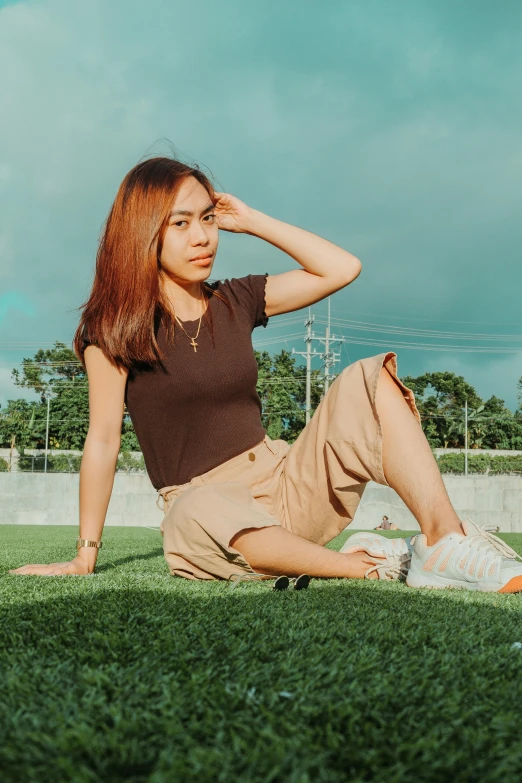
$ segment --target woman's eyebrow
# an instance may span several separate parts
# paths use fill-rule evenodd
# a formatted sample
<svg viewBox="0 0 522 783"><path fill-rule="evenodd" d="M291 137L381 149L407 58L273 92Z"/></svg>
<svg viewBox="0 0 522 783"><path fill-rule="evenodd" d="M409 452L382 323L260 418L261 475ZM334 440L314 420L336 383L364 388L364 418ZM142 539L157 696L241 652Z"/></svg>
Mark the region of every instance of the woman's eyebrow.
<svg viewBox="0 0 522 783"><path fill-rule="evenodd" d="M177 215L193 216L194 212L187 210L174 210L170 213L170 217ZM212 203L203 209L200 213L201 216L208 212L213 210L216 206Z"/></svg>

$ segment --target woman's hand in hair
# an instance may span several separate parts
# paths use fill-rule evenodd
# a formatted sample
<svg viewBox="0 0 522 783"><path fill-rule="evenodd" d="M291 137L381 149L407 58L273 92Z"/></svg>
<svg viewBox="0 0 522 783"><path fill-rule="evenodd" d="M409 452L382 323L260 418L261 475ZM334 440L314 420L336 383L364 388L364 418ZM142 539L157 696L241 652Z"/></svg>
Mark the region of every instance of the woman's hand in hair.
<svg viewBox="0 0 522 783"><path fill-rule="evenodd" d="M240 233L247 233L253 210L240 200L234 196L230 194L219 192L215 192L215 213L217 220L218 228L223 230Z"/></svg>
<svg viewBox="0 0 522 783"><path fill-rule="evenodd" d="M50 576L73 575L89 575L94 570L94 566L80 557L75 557L72 561L60 562L49 564L28 564L17 569L9 570L9 574L31 575Z"/></svg>

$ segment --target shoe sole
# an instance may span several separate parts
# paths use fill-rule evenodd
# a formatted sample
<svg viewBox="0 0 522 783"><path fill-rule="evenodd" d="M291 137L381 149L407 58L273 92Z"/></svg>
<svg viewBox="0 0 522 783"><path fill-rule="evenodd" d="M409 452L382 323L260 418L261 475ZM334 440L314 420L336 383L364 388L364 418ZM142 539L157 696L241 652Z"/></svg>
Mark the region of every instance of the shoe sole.
<svg viewBox="0 0 522 783"><path fill-rule="evenodd" d="M446 584L436 584L420 581L415 585L415 576L409 575L406 580L406 586L419 589L462 589L471 591L482 592L511 594L522 591L522 576L514 577L500 589L486 590L480 589L477 583L456 582L456 581Z"/></svg>
<svg viewBox="0 0 522 783"><path fill-rule="evenodd" d="M513 593L522 591L522 576L517 576L519 577L514 577L505 585L499 590L496 592L503 593Z"/></svg>

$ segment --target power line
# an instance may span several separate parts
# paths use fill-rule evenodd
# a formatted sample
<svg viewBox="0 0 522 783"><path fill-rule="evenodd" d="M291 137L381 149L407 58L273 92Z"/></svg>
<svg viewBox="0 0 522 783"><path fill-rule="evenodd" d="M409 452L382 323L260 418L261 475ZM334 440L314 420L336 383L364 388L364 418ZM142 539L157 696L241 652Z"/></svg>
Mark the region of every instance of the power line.
<svg viewBox="0 0 522 783"><path fill-rule="evenodd" d="M10 341L0 342L0 350L22 350L26 348L32 349L33 348L45 350L55 348L57 342L68 347L72 345L72 338L69 340L57 340L53 342L38 342L22 341L24 342ZM267 331L276 328L301 322L303 316L295 316L288 318L281 318L278 316L272 316L267 327Z"/></svg>
<svg viewBox="0 0 522 783"><path fill-rule="evenodd" d="M305 321L308 331L305 342L317 341L325 345L324 352L310 351L310 363L312 357L317 356L324 360L324 379L312 375L311 366L307 366L305 378L273 379L258 379L257 388L270 385L289 386L306 383L308 398L307 410L310 410L309 390L311 382L323 384L326 392L329 382L329 367L335 363L340 355L330 351L330 343L339 342L341 349L349 344L385 348L389 350L421 350L427 352L462 353L487 353L501 355L522 352L522 347L460 344L447 345L431 342L408 341L404 340L399 341L380 338L349 334L345 332L366 332L405 337L419 337L431 340L435 339L472 341L481 340L493 342L522 340L521 335L489 335L481 333L453 332L406 327L340 318L336 315L332 320L329 306L328 319L323 316L316 317L319 323L327 322L326 337L316 337L310 326L315 319L309 307L309 319ZM64 389L70 387L81 389L88 388L88 380L80 362L76 359L52 362L27 359L14 364L25 369L38 368L44 373L58 370L63 367L82 368L76 377L42 382L42 392L47 388ZM265 346L283 342L288 346L288 342L303 337L300 331L251 341L255 350ZM272 324L272 327L289 325L301 320L299 316L294 318L282 319ZM341 331L343 336L330 335L330 324L331 320ZM299 352L292 347L291 353L307 357L309 352ZM12 367L12 365L0 365L0 367Z"/></svg>
<svg viewBox="0 0 522 783"><path fill-rule="evenodd" d="M347 365L350 365L352 362L348 349L348 342L344 340L341 344L341 355L344 348L346 355ZM334 301L335 297L332 297L332 307L334 311L334 322L340 319L336 314L335 303Z"/></svg>
<svg viewBox="0 0 522 783"><path fill-rule="evenodd" d="M348 330L406 337L422 337L432 339L473 341L482 340L486 342L522 342L522 335L473 333L413 328L341 318L337 315L332 320L343 332ZM351 336L344 339L354 344L378 347L398 347L405 349L460 353L464 352L502 354L519 352L522 347L461 345L445 345L417 342L394 342L394 346L381 338L373 339ZM32 366L50 368L64 366L81 367L81 361L73 359L60 362L38 361L32 359L25 360L9 364L1 363L1 368ZM289 341L299 338L303 335L295 332L278 336L264 336L260 339L253 338L254 349ZM42 343L0 343L1 348L19 351L22 347L33 348L42 348ZM280 319L269 324L271 329L282 327L299 322L302 316L297 316L292 318ZM329 323L325 317L320 315L316 317L319 323Z"/></svg>
<svg viewBox="0 0 522 783"><path fill-rule="evenodd" d="M417 321L436 323L449 323L470 324L496 326L522 326L522 322L508 322L463 320L451 319L428 318L413 316L382 314L383 318L394 320ZM360 311L350 309L350 312L354 313L354 314L374 317L376 312Z"/></svg>
<svg viewBox="0 0 522 783"><path fill-rule="evenodd" d="M486 353L496 355L516 354L522 352L522 346L519 348L493 348L486 346L469 346L455 345L451 346L445 345L425 343L411 343L403 342L378 340L374 340L350 337L344 338L351 344L376 347L383 347L392 352L396 352L396 349L413 350L420 350L430 352L453 353Z"/></svg>
<svg viewBox="0 0 522 783"><path fill-rule="evenodd" d="M457 338L475 340L473 339L518 341L522 340L522 334L493 334L481 332L477 333L469 332L461 332L405 327L398 325L342 318L337 315L332 320L336 323L359 330L400 334L407 336L430 336L442 339L452 339ZM18 350L25 347L30 348L36 347L41 349L45 346L53 347L55 343L18 342L0 342L0 348L8 348L14 350ZM274 315L266 331L300 322L303 316L297 316L289 318L282 318ZM316 317L318 321L327 321L324 316L320 315ZM402 317L386 316L393 319L402 320ZM486 322L460 322L456 323L488 323ZM66 341L56 341L68 346ZM422 321L436 319L416 319Z"/></svg>
<svg viewBox="0 0 522 783"><path fill-rule="evenodd" d="M338 318L335 320L339 327L351 328L357 331L365 331L372 332L396 334L404 336L418 336L426 338L431 337L439 339L451 339L505 341L522 341L522 335L504 334L496 334L461 332L452 332L440 330L435 330L417 329L384 324L378 324L371 322L356 321L348 319ZM326 321L324 316L319 316L318 321Z"/></svg>

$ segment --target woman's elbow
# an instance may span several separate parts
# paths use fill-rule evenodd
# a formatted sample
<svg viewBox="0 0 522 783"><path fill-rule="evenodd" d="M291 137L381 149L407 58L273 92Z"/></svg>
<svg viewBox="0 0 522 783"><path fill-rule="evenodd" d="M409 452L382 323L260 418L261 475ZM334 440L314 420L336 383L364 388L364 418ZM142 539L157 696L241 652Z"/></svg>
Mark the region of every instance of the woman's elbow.
<svg viewBox="0 0 522 783"><path fill-rule="evenodd" d="M360 274L362 270L362 264L360 260L355 256L351 256L349 266L349 270L348 279L346 285L347 285L354 281Z"/></svg>

